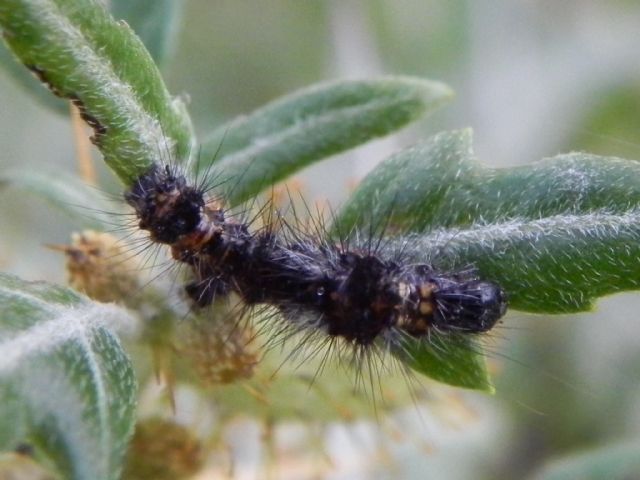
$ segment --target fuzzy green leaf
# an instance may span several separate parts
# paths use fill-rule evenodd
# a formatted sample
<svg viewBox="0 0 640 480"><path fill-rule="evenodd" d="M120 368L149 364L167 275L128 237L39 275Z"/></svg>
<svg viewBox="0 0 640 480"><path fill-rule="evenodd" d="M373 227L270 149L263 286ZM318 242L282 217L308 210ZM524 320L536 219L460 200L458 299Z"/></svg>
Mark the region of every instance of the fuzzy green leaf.
<svg viewBox="0 0 640 480"><path fill-rule="evenodd" d="M640 450L640 443L636 441L613 446L609 446L560 459L552 462L537 474L533 476L531 480L571 480L575 479L586 480L624 480L636 478L640 475L640 458L637 454Z"/></svg>
<svg viewBox="0 0 640 480"><path fill-rule="evenodd" d="M0 401L0 449L14 449L18 442L29 442L52 461L65 479L117 479L127 443L133 429L136 392L136 384L131 365L117 339L108 328L133 321L124 310L114 306L92 302L68 289L39 282L31 283L6 274L0 274Z"/></svg>
<svg viewBox="0 0 640 480"><path fill-rule="evenodd" d="M168 54L172 48L183 2L176 2L172 0L148 0L132 2L128 0L113 0L110 4L110 10L116 18L125 20L142 40L152 57L157 63L161 63ZM68 116L69 110L68 103L50 93L41 82L22 66L13 60L13 56L5 45L0 44L0 66L20 85L28 91L45 106L58 113Z"/></svg>
<svg viewBox="0 0 640 480"><path fill-rule="evenodd" d="M483 277L498 283L507 291L511 308L533 312L564 313L590 310L596 297L640 287L640 264L637 260L640 206L640 162L578 153L562 155L525 166L498 169L482 167L472 156L470 131L441 133L418 146L388 159L369 175L351 198L337 222L341 229L366 221L358 212L371 210L370 205L385 205L392 230L415 232L429 232L411 239L409 248L416 256L443 268L459 268L469 264L477 266ZM380 207L371 217L384 214Z"/></svg>
<svg viewBox="0 0 640 480"><path fill-rule="evenodd" d="M510 308L537 313L570 313L591 310L596 299L605 295L640 288L640 211L634 210L627 213L614 214L603 212L557 215L537 220L508 220L486 225L477 225L464 229L450 229L414 238L412 247L441 268L454 269L473 264L483 277L501 285L508 294Z"/></svg>
<svg viewBox="0 0 640 480"><path fill-rule="evenodd" d="M387 159L365 178L341 212L338 224L344 229L351 225L366 222L367 218L359 218L364 210L373 207L376 211L368 214L371 219L392 209L391 224L402 231L421 232L443 227L464 226L480 222L490 224L510 219L538 219L560 214L579 214L597 211L626 212L634 208L640 197L639 167L637 162L582 153L573 153L543 160L534 164L510 168L487 168L478 163L473 155L471 130L442 133Z"/></svg>
<svg viewBox="0 0 640 480"><path fill-rule="evenodd" d="M63 212L86 228L91 228L102 231L109 222L106 212L110 209L105 198L98 189L80 181L75 176L65 175L59 172L50 172L18 170L0 174L0 192L5 188L16 188L30 193L45 201Z"/></svg>
<svg viewBox="0 0 640 480"><path fill-rule="evenodd" d="M384 77L379 79L360 81L345 81L310 87L275 101L245 117L241 117L217 129L204 144L198 168L202 170L211 168L210 175L221 180L228 180L229 187L225 198L233 206L256 195L262 190L314 162L394 131L441 105L452 97L452 91L444 84L420 79L400 77Z"/></svg>
<svg viewBox="0 0 640 480"><path fill-rule="evenodd" d="M412 341L404 338L401 345L393 346L392 354L414 370L440 382L459 387L482 391L488 393L494 393L494 388L487 371L485 358L481 353L481 347L469 336L434 335L427 341Z"/></svg>
<svg viewBox="0 0 640 480"><path fill-rule="evenodd" d="M170 97L155 65L142 43L124 22L115 22L99 0L6 0L0 3L0 24L4 39L16 56L58 96L71 100L79 107L83 117L94 130L93 142L100 148L108 165L127 185L160 159L187 158L192 140L189 120L181 102Z"/></svg>
<svg viewBox="0 0 640 480"><path fill-rule="evenodd" d="M364 180L336 220L336 230L347 231L355 225L366 228L376 218L385 217L390 232L415 232L410 236L390 243L400 243L409 260L429 263L444 270L453 270L474 265L481 277L497 283L507 292L510 308L534 312L563 313L589 310L599 296L640 288L640 166L638 162L579 153L563 155L526 166L499 169L482 167L473 157L470 130L443 133L386 160ZM431 376L442 366L437 360L419 371Z"/></svg>

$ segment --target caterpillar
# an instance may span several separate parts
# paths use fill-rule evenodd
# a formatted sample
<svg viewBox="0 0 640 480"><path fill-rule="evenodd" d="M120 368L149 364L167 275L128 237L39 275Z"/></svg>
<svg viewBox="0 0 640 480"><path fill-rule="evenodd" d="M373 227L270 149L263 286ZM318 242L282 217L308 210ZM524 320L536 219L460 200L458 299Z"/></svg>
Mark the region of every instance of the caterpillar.
<svg viewBox="0 0 640 480"><path fill-rule="evenodd" d="M262 228L252 232L248 222L238 221L226 212L221 202L202 186L190 181L178 168L170 165L156 165L140 176L125 193L125 200L134 210L140 229L147 231L152 242L169 246L174 260L189 267L191 278L184 291L196 307L206 307L216 299L234 292L249 309L263 304L273 307L286 326L296 331L322 334L363 351L378 343L390 344L403 337L428 338L431 333L479 334L491 330L505 313L507 306L506 295L499 285L479 278L473 268L451 273L440 272L426 263L403 262L402 256L386 254L368 242L333 242L330 238L320 239L293 228Z"/></svg>

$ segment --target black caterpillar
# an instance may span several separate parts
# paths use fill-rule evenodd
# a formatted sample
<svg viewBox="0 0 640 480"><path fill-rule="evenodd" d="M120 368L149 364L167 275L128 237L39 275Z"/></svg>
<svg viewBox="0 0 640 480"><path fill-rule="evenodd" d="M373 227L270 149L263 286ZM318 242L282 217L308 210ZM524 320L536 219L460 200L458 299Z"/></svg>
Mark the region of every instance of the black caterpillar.
<svg viewBox="0 0 640 480"><path fill-rule="evenodd" d="M198 307L208 306L217 297L234 292L250 307L265 304L276 308L286 323L297 329L311 328L322 331L332 338L341 339L357 347L366 347L381 339L389 341L399 334L416 338L426 337L432 331L476 334L489 331L506 312L505 294L498 285L480 279L470 270L452 274L439 273L427 264L404 265L396 258L389 258L370 248L353 248L295 232L278 232L270 227L251 233L247 224L228 220L221 205L206 196L204 188L191 185L183 175L170 166L156 166L140 177L125 195L126 202L135 209L140 228L149 232L152 241L170 246L175 259L190 266L194 279L186 287L186 292Z"/></svg>

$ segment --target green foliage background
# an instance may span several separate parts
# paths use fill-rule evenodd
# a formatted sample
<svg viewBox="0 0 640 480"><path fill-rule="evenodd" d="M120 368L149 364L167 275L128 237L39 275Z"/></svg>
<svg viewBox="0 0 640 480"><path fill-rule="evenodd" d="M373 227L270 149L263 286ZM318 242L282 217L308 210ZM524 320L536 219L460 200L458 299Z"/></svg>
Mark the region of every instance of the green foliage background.
<svg viewBox="0 0 640 480"><path fill-rule="evenodd" d="M474 127L477 155L488 165L519 165L561 152L584 149L600 154L640 158L637 135L640 69L624 25L640 18L640 10L631 2L570 2L572 6L545 7L544 1L517 7L506 1L489 2L481 9L474 2L450 1L355 2L344 7L335 2L272 1L257 14L251 3L219 2L214 8L206 0L189 2L182 13L182 25L163 67L171 93L188 93L194 124L206 132L226 119L251 110L295 88L343 75L365 76L378 73L411 74L440 79L455 87L458 97L454 106L405 133L404 145L409 139L422 138L443 128ZM497 399L468 398L480 420L464 426L459 437L436 433L428 440L438 446L436 452L425 456L418 448L400 463L405 475L420 478L426 472L447 472L447 478L519 478L539 468L548 458L639 436L640 389L637 308L637 296L628 294L604 299L595 314L556 317L511 315L495 349L499 369ZM2 168L27 162L72 172L75 163L68 120L38 105L0 71L0 139ZM3 196L0 221L4 226L0 259L5 269L28 278L64 281L60 257L41 248L42 243L66 243L71 225L24 196ZM382 142L356 156L348 169L343 157L312 168L305 178L319 178L317 185L306 180L311 197L344 200L348 182L398 146ZM339 164L343 179L326 181ZM107 184L111 174L102 171Z"/></svg>

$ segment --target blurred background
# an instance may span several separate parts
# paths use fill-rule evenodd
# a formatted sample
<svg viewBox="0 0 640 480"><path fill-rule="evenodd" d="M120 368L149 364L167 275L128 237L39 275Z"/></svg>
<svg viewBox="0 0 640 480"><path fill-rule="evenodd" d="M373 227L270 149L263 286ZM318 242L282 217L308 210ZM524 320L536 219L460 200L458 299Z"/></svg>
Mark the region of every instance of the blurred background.
<svg viewBox="0 0 640 480"><path fill-rule="evenodd" d="M243 2L228 0L157 1L174 14L167 26L167 45L158 55L170 92L190 98L189 108L198 134L203 138L219 124L300 87L329 79L366 77L381 74L407 74L443 81L456 90L455 102L390 139L383 139L312 167L299 176L305 196L339 205L352 185L385 156L442 129L473 127L477 157L488 166L514 166L573 150L640 159L640 3L632 0L533 0L514 2L507 0L395 0L295 1ZM640 440L640 296L625 293L601 300L595 313L548 317L511 312L491 349L497 387L495 398L457 390L435 395L441 408L410 408L394 415L395 429L385 429L377 419L331 424L322 430L321 446L325 467L312 473L296 464L287 442L295 444L295 427L285 434L275 458L289 463L271 478L406 478L463 479L524 478L534 475L555 459L590 449ZM0 73L0 169L48 167L74 173L76 158L72 128L64 107L48 105L48 93L42 102L14 79L6 55ZM67 243L70 232L83 226L51 211L44 203L12 189L0 191L0 267L29 279L66 280L62 256L43 247L45 243ZM238 463L233 478L261 478L265 454L255 422L242 423L228 434L228 446ZM98 163L106 190L118 192L117 182ZM151 10L142 10L142 18L154 16ZM417 410L423 411L422 420L413 419Z"/></svg>

